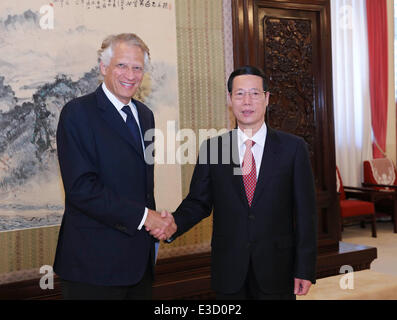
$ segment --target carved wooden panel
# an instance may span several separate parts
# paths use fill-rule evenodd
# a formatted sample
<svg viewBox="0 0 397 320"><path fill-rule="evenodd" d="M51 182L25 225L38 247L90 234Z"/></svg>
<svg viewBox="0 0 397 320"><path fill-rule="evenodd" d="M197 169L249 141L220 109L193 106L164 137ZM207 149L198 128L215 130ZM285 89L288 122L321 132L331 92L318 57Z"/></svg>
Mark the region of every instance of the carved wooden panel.
<svg viewBox="0 0 397 320"><path fill-rule="evenodd" d="M295 134L304 138L309 146L310 154L313 159L314 153L315 123L314 108L314 91L313 58L312 53L313 49L312 38L312 24L310 20L281 18L269 16L265 16L262 21L264 49L264 60L265 72L269 81L269 87L272 97L267 112L267 122L271 127Z"/></svg>

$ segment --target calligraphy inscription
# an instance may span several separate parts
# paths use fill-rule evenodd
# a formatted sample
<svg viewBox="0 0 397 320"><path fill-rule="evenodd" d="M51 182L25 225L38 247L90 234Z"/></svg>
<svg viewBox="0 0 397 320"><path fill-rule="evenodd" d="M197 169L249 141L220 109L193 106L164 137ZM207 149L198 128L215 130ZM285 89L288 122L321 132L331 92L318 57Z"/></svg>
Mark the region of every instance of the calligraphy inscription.
<svg viewBox="0 0 397 320"><path fill-rule="evenodd" d="M123 10L126 8L154 8L167 9L171 10L172 8L171 3L166 1L132 0L53 0L52 2L56 5L61 7L70 6L78 6L82 7L86 9L96 9L117 8Z"/></svg>

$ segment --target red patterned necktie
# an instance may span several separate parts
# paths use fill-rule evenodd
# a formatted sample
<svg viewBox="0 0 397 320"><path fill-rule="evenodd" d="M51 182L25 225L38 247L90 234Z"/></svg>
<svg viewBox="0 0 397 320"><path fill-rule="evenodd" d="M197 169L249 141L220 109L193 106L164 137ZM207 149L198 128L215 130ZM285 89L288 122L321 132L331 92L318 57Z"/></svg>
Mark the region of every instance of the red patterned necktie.
<svg viewBox="0 0 397 320"><path fill-rule="evenodd" d="M242 167L243 180L248 202L250 207L251 207L252 202L256 186L257 179L256 176L256 166L254 157L252 151L252 146L256 143L251 140L245 141L246 149L243 160Z"/></svg>

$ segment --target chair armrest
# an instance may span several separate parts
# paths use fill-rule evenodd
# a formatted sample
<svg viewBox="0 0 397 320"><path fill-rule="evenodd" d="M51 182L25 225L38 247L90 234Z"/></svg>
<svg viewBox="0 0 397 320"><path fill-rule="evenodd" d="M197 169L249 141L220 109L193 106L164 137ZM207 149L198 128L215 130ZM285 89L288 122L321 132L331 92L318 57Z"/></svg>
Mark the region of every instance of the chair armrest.
<svg viewBox="0 0 397 320"><path fill-rule="evenodd" d="M351 198L355 198L360 200L369 201L374 201L380 193L384 194L384 192L382 192L376 189L372 188L354 187L348 186L344 186L345 193L347 199Z"/></svg>
<svg viewBox="0 0 397 320"><path fill-rule="evenodd" d="M362 183L363 186L368 187L373 190L373 193L371 193L371 197L373 200L388 199L392 199L397 202L397 186L393 185L384 185L378 184ZM375 189L375 187L383 188L387 187L392 188L388 190L382 189Z"/></svg>
<svg viewBox="0 0 397 320"><path fill-rule="evenodd" d="M348 191L360 191L362 193L370 193L379 192L379 190L368 187L355 187L347 186L343 186L344 189Z"/></svg>
<svg viewBox="0 0 397 320"><path fill-rule="evenodd" d="M374 187L385 188L389 188L397 190L397 185L389 185L377 184L363 183L361 184L365 187Z"/></svg>

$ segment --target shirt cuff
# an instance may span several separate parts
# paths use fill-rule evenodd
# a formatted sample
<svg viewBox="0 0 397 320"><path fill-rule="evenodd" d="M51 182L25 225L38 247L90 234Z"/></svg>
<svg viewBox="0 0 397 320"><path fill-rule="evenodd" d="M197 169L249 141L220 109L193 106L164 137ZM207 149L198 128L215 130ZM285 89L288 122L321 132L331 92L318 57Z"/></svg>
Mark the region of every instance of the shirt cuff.
<svg viewBox="0 0 397 320"><path fill-rule="evenodd" d="M141 230L146 220L148 212L148 208L145 207L145 209L143 217L139 226L138 225L138 230Z"/></svg>

